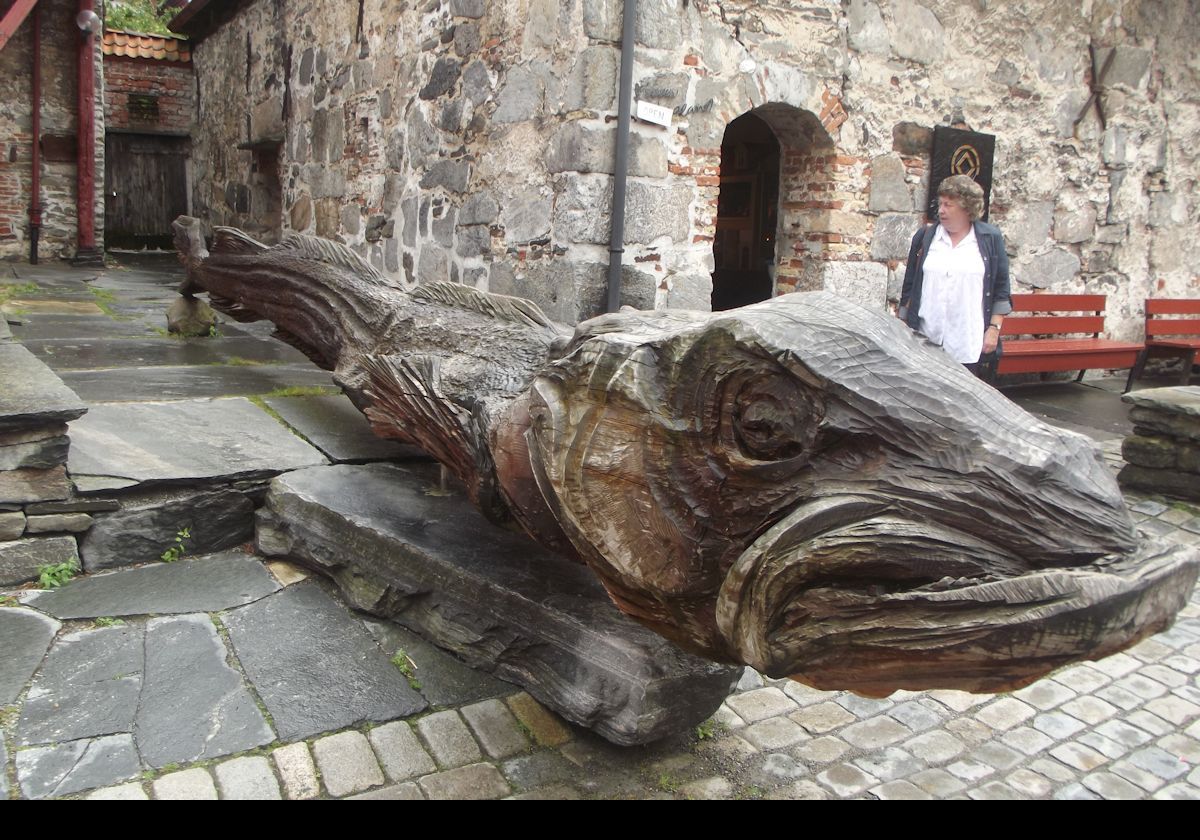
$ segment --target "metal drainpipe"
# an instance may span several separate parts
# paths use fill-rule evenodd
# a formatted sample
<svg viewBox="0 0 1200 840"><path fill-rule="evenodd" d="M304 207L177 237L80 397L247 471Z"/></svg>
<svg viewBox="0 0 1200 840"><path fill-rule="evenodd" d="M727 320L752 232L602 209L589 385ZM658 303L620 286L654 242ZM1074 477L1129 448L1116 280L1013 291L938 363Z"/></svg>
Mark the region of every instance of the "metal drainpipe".
<svg viewBox="0 0 1200 840"><path fill-rule="evenodd" d="M95 140L95 36L90 32L85 31L80 33L77 52L78 87L77 94L78 127L77 178L77 236L78 244L75 262L81 264L102 264L102 256L97 252L95 232L95 165L96 161ZM94 0L79 0L78 12L94 11Z"/></svg>
<svg viewBox="0 0 1200 840"><path fill-rule="evenodd" d="M636 0L624 0L623 12L618 121L610 243L610 260L608 276L607 312L616 312L620 305L625 206L630 133L635 26L637 6Z"/></svg>
<svg viewBox="0 0 1200 840"><path fill-rule="evenodd" d="M32 35L33 39L32 62L32 89L31 93L32 107L31 119L32 123L32 136L31 202L29 207L30 251L29 259L31 265L38 265L38 250L41 222L40 187L40 145L41 123L40 117L41 99L41 65L40 46L41 38L40 15L40 6L35 6L32 11Z"/></svg>

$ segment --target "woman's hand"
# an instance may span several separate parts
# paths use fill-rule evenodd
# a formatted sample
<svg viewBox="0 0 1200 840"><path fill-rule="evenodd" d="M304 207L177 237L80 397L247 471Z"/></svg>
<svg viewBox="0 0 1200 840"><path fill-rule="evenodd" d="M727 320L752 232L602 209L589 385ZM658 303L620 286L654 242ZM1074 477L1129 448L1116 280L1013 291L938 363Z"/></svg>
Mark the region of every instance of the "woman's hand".
<svg viewBox="0 0 1200 840"><path fill-rule="evenodd" d="M989 355L995 352L998 345L1000 333L1000 329L994 325L989 325L985 331L982 350L982 355Z"/></svg>

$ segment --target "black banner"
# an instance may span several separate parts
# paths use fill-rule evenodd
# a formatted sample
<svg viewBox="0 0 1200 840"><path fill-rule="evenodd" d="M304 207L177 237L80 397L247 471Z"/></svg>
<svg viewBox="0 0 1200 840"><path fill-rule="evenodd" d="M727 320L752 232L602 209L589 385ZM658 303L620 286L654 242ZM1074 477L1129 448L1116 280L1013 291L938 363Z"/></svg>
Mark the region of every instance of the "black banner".
<svg viewBox="0 0 1200 840"><path fill-rule="evenodd" d="M984 205L982 220L986 221L989 215L995 136L942 126L934 128L934 135L927 206L927 216L931 221L937 218L937 189L943 179L958 174L968 175L984 189Z"/></svg>

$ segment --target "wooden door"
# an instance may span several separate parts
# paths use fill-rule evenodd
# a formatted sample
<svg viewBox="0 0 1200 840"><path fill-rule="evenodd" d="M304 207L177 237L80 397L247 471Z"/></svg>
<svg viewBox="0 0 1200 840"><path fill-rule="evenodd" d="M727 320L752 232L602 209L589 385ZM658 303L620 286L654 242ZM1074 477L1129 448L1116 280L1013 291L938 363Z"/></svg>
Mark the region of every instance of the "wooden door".
<svg viewBox="0 0 1200 840"><path fill-rule="evenodd" d="M171 223L177 216L188 213L186 166L191 139L184 137L108 132L106 137L105 184L105 244L109 248L171 247Z"/></svg>

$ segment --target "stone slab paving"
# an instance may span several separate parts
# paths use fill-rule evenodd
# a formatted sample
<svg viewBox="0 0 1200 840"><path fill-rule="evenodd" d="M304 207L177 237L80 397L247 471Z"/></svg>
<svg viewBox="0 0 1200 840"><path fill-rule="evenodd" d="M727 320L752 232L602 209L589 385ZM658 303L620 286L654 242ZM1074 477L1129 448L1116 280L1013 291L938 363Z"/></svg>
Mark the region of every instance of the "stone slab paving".
<svg viewBox="0 0 1200 840"><path fill-rule="evenodd" d="M280 738L294 740L368 721L385 721L414 714L426 707L426 701L410 687L405 676L392 664L366 632L361 623L311 581L289 587L254 604L229 612L225 620L235 651L271 715ZM306 697L305 703L295 703L297 697Z"/></svg>
<svg viewBox="0 0 1200 840"><path fill-rule="evenodd" d="M283 342L242 335L211 338L178 338L173 336L133 337L121 338L102 333L94 337L26 339L21 342L30 352L60 374L68 371L134 367L215 365L228 364L243 366L287 364L302 365L307 361L303 354Z"/></svg>
<svg viewBox="0 0 1200 840"><path fill-rule="evenodd" d="M248 604L277 591L281 588L259 560L239 552L225 552L204 557L131 569L119 576L112 573L92 575L74 580L59 589L34 592L22 597L24 603L59 619L70 619L151 614L171 614L219 611ZM5 613L0 613L0 636L5 636L4 625ZM0 676L6 665L0 663Z"/></svg>
<svg viewBox="0 0 1200 840"><path fill-rule="evenodd" d="M18 609L1 609L0 614L0 641L4 652L0 659L0 707L13 703L42 662L54 638L61 626L60 622L32 610Z"/></svg>
<svg viewBox="0 0 1200 840"><path fill-rule="evenodd" d="M263 401L334 463L377 461L399 459L428 458L423 452L415 447L376 437L363 414L343 395L330 396L288 397L266 397Z"/></svg>
<svg viewBox="0 0 1200 840"><path fill-rule="evenodd" d="M35 799L64 796L97 787L108 786L140 775L141 767L132 738L128 733L67 742L19 751L16 755L16 771L22 794L26 798Z"/></svg>
<svg viewBox="0 0 1200 840"><path fill-rule="evenodd" d="M136 402L154 400L184 400L242 395L259 395L290 387L333 387L331 375L314 366L282 365L248 366L220 364L200 366L164 366L77 371L63 371L61 380L82 399L90 404L102 402Z"/></svg>
<svg viewBox="0 0 1200 840"><path fill-rule="evenodd" d="M87 412L87 406L73 390L62 383L46 365L19 343L5 342L0 344L0 430L23 429L71 421Z"/></svg>
<svg viewBox="0 0 1200 840"><path fill-rule="evenodd" d="M326 463L323 456L245 398L93 405L88 415L71 425L71 448L68 469L74 477L92 475L117 477L136 482L162 482L277 474L282 471Z"/></svg>

